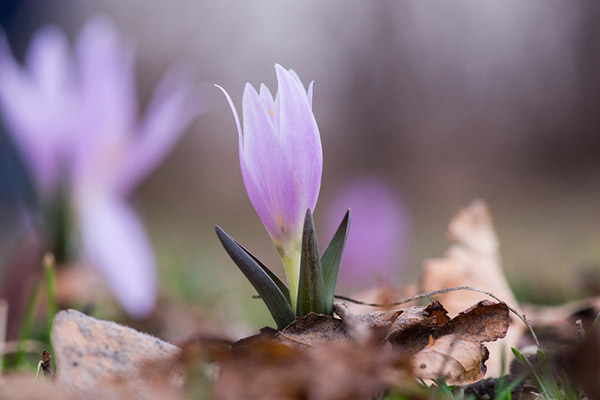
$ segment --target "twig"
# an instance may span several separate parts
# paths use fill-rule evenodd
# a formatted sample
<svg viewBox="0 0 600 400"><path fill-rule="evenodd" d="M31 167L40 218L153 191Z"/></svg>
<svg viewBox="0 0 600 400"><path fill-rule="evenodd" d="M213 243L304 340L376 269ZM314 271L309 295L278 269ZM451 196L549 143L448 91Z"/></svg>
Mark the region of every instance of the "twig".
<svg viewBox="0 0 600 400"><path fill-rule="evenodd" d="M471 291L481 293L493 298L497 301L506 305L508 309L520 319L526 326L530 332L537 347L541 349L540 343L531 325L527 320L525 315L520 313L515 309L507 304L502 300L492 293L478 288L466 286L462 286L456 287L442 289L418 294L414 296L408 297L396 302L384 304L368 303L353 299L345 296L335 295L335 298L357 304L372 307L391 307L401 305L406 303L424 298L455 291L462 291L460 290Z"/></svg>

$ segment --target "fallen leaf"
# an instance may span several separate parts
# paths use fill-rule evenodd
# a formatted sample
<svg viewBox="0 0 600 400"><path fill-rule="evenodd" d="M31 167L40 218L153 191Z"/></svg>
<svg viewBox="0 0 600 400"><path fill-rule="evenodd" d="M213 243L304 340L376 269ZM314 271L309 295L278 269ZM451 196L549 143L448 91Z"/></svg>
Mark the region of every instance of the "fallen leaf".
<svg viewBox="0 0 600 400"><path fill-rule="evenodd" d="M485 363L488 358L489 353L483 343L496 341L506 335L509 325L509 311L506 304L484 300L458 314L455 318L450 319L446 310L439 301L435 300L425 307L410 307L404 310L390 311L379 311L363 314L355 315L341 303L336 303L336 313L341 316L344 323L351 326L351 331L360 331L356 326L364 323L367 332L376 329L387 328L387 341L394 351L410 356L414 374L421 379L443 378L450 384L463 384L473 382L483 377L486 371Z"/></svg>
<svg viewBox="0 0 600 400"><path fill-rule="evenodd" d="M447 384L463 384L477 381L483 377L486 371L485 362L488 358L488 351L484 345L480 343L462 340L458 335L447 335L435 340L432 345L426 347L413 356L412 360L412 364L416 374L422 379L444 379Z"/></svg>
<svg viewBox="0 0 600 400"><path fill-rule="evenodd" d="M518 304L509 286L501 266L498 241L487 205L482 200L476 200L456 214L449 223L447 235L453 243L447 251L444 258L428 260L424 263L420 289L424 292L453 287L468 286L489 291L514 308L518 309ZM510 347L517 347L525 327L515 316L511 316L511 328L505 338L489 345L488 377L501 375L502 356L511 357ZM451 315L455 315L475 303L489 297L480 293L465 291L456 291L435 296L440 300Z"/></svg>
<svg viewBox="0 0 600 400"><path fill-rule="evenodd" d="M220 370L219 377L214 386L213 397L218 400L242 399L281 400L305 399L318 400L336 400L372 398L380 394L387 388L406 380L410 375L410 366L407 358L399 353L387 350L379 346L334 340L329 342L319 341L312 346L299 346L288 340L265 339L260 342L255 342L252 346L234 347L232 351L219 360Z"/></svg>
<svg viewBox="0 0 600 400"><path fill-rule="evenodd" d="M509 325L508 309L505 304L483 301L466 310L453 319L449 319L445 310L438 301L433 301L428 307L412 307L406 310L399 316L391 327L388 339L394 349L412 355L412 364L416 375L423 379L445 379L448 384L463 384L473 382L482 378L486 371L485 363L489 354L483 343L495 341L505 336Z"/></svg>
<svg viewBox="0 0 600 400"><path fill-rule="evenodd" d="M299 317L281 331L276 333L276 337L284 341L289 341L304 346L315 346L322 343L328 343L348 341L351 339L349 333L345 330L342 320L330 316L318 314L311 312L305 316Z"/></svg>
<svg viewBox="0 0 600 400"><path fill-rule="evenodd" d="M572 346L575 342L577 335L577 328L576 321L580 319L583 329L588 333L595 319L600 313L600 297L594 297L557 306L548 306L524 304L522 306L523 311L535 331L544 349L556 349L565 346Z"/></svg>

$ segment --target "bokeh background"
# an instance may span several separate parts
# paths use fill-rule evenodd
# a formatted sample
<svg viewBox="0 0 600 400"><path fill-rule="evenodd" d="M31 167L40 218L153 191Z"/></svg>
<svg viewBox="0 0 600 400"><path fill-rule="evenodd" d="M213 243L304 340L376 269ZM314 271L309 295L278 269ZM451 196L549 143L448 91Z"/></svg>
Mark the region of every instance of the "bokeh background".
<svg viewBox="0 0 600 400"><path fill-rule="evenodd" d="M244 82L258 86L262 81L275 91L274 63L295 69L306 84L314 79L314 111L322 135L324 166L321 194L314 219L322 231L322 244L329 234L326 211L335 208L337 193L357 178L384 182L401 207L402 230L394 247L392 283L398 287L418 279L422 260L442 255L448 244L444 234L449 217L476 197L489 203L498 231L504 265L511 285L520 300L555 303L595 293L600 285L598 264L600 256L600 3L589 1L376 1L344 0L266 1L126 0L105 1L55 0L3 0L0 4L1 24L17 56L22 57L33 32L45 23L57 24L73 37L88 18L101 12L115 20L121 32L135 41L140 103L144 105L163 72L176 60L193 72L202 94L204 113L199 116L167 159L134 194L132 199L150 234L159 263L161 307L177 306L183 321L172 322L171 339L191 333L208 320L223 324L242 335L271 321L260 300L249 300L252 290L218 243L213 228L217 223L281 274L280 260L245 193L238 164L237 135L230 109L214 82L226 87L240 110ZM10 248L20 212L31 191L20 157L3 130L0 134L1 249ZM359 288L350 284L339 288L345 294ZM349 204L340 204L338 219ZM4 273L3 280L18 279Z"/></svg>

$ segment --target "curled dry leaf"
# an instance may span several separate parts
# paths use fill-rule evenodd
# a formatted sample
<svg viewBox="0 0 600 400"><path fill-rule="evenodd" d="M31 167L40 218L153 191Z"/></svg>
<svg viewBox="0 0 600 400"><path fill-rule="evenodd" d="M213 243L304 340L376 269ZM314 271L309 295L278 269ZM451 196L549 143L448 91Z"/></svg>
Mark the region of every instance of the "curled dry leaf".
<svg viewBox="0 0 600 400"><path fill-rule="evenodd" d="M504 303L495 303L485 300L466 310L453 319L449 319L446 311L439 302L434 301L426 307L412 307L406 310L395 320L389 332L388 339L394 349L411 354L415 374L419 377L425 379L444 378L449 384L463 384L473 382L483 377L486 371L485 362L488 358L488 351L482 343L495 341L505 336L509 325L509 311Z"/></svg>
<svg viewBox="0 0 600 400"><path fill-rule="evenodd" d="M483 343L495 341L505 336L509 325L509 312L506 304L482 301L450 320L438 303L435 301L421 312L425 317L422 323L415 323L414 315L418 311L413 308L412 316L409 321L404 321L402 316L398 318L388 338L394 348L413 354L412 363L416 375L424 379L444 378L448 384L463 384L473 382L480 379L485 375L486 367L485 362L488 358L489 353ZM402 326L397 331L396 326Z"/></svg>
<svg viewBox="0 0 600 400"><path fill-rule="evenodd" d="M308 395L319 386L325 372L313 365L317 360L330 368L329 374L335 373L340 375L339 382L346 386L350 385L348 376L363 376L366 382L388 383L389 369L394 365L402 365L402 369L396 372L408 376L410 371L421 379L442 378L453 384L466 384L480 379L485 375L488 352L483 343L493 341L505 336L509 323L508 307L504 304L482 301L451 319L439 301L434 301L426 307L411 307L404 310L383 311L354 315L342 303L336 302L336 312L342 319L316 314L312 314L299 318L280 332L264 331L259 335L237 344L231 353L218 361L222 367L221 374L216 384L221 398L228 399L240 394L243 387L251 386L253 395L246 394L246 398L281 398L285 399L308 398L333 398ZM371 365L386 360L380 369L369 369L372 373L383 374L379 377L361 372L364 364ZM367 388L380 387L368 383ZM330 382L336 390L342 390Z"/></svg>
<svg viewBox="0 0 600 400"><path fill-rule="evenodd" d="M502 269L499 251L499 245L488 206L481 200L475 200L468 206L457 213L449 223L447 235L453 243L443 258L427 260L424 264L420 290L425 292L452 287L469 286L489 291L514 308L518 308L517 302L509 286ZM503 353L508 356L512 354L509 348L517 346L526 327L515 317L511 315L511 328L505 338L489 345L488 376L499 376L501 372L501 359ZM489 298L485 294L465 291L456 291L437 296L451 315L455 315L478 301Z"/></svg>

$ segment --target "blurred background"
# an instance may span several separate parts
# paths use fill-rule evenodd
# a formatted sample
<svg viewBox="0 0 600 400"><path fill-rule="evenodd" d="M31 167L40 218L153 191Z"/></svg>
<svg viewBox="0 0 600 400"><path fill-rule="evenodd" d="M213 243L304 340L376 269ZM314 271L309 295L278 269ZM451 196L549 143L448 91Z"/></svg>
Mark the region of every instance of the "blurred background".
<svg viewBox="0 0 600 400"><path fill-rule="evenodd" d="M296 70L306 85L314 79L314 110L323 141L324 165L320 199L314 214L323 245L335 228L329 219L341 220L345 208L354 207L346 189L358 180L374 181L398 207L385 217L355 216L366 221L392 221L388 230L378 222L371 225L393 235L390 253L370 266L397 287L417 280L424 259L441 256L448 244L444 234L451 215L477 197L488 202L498 231L504 267L519 300L554 303L598 293L600 285L600 28L600 3L547 1L455 2L328 1L235 1L201 2L194 0L153 1L3 0L0 4L0 21L16 56L22 59L34 31L47 23L63 28L72 40L88 17L101 13L114 19L121 33L135 42L139 101L143 108L163 72L175 61L192 71L202 93L204 112L195 121L163 164L136 190L131 199L149 232L159 265L159 314L174 320L163 325L163 336L175 341L210 323L241 335L272 322L260 300L248 300L253 291L219 244L212 227L218 224L278 272L283 273L279 257L247 197L240 174L235 123L224 96L211 84L217 83L227 89L241 112L241 94L246 81L257 87L262 81L275 92L274 63ZM1 250L11 248L19 222L19 211L32 195L22 159L4 130L0 134ZM362 287L346 279L343 266L340 293L348 295ZM2 274L2 279L18 282L17 275ZM179 316L163 310L178 308Z"/></svg>

